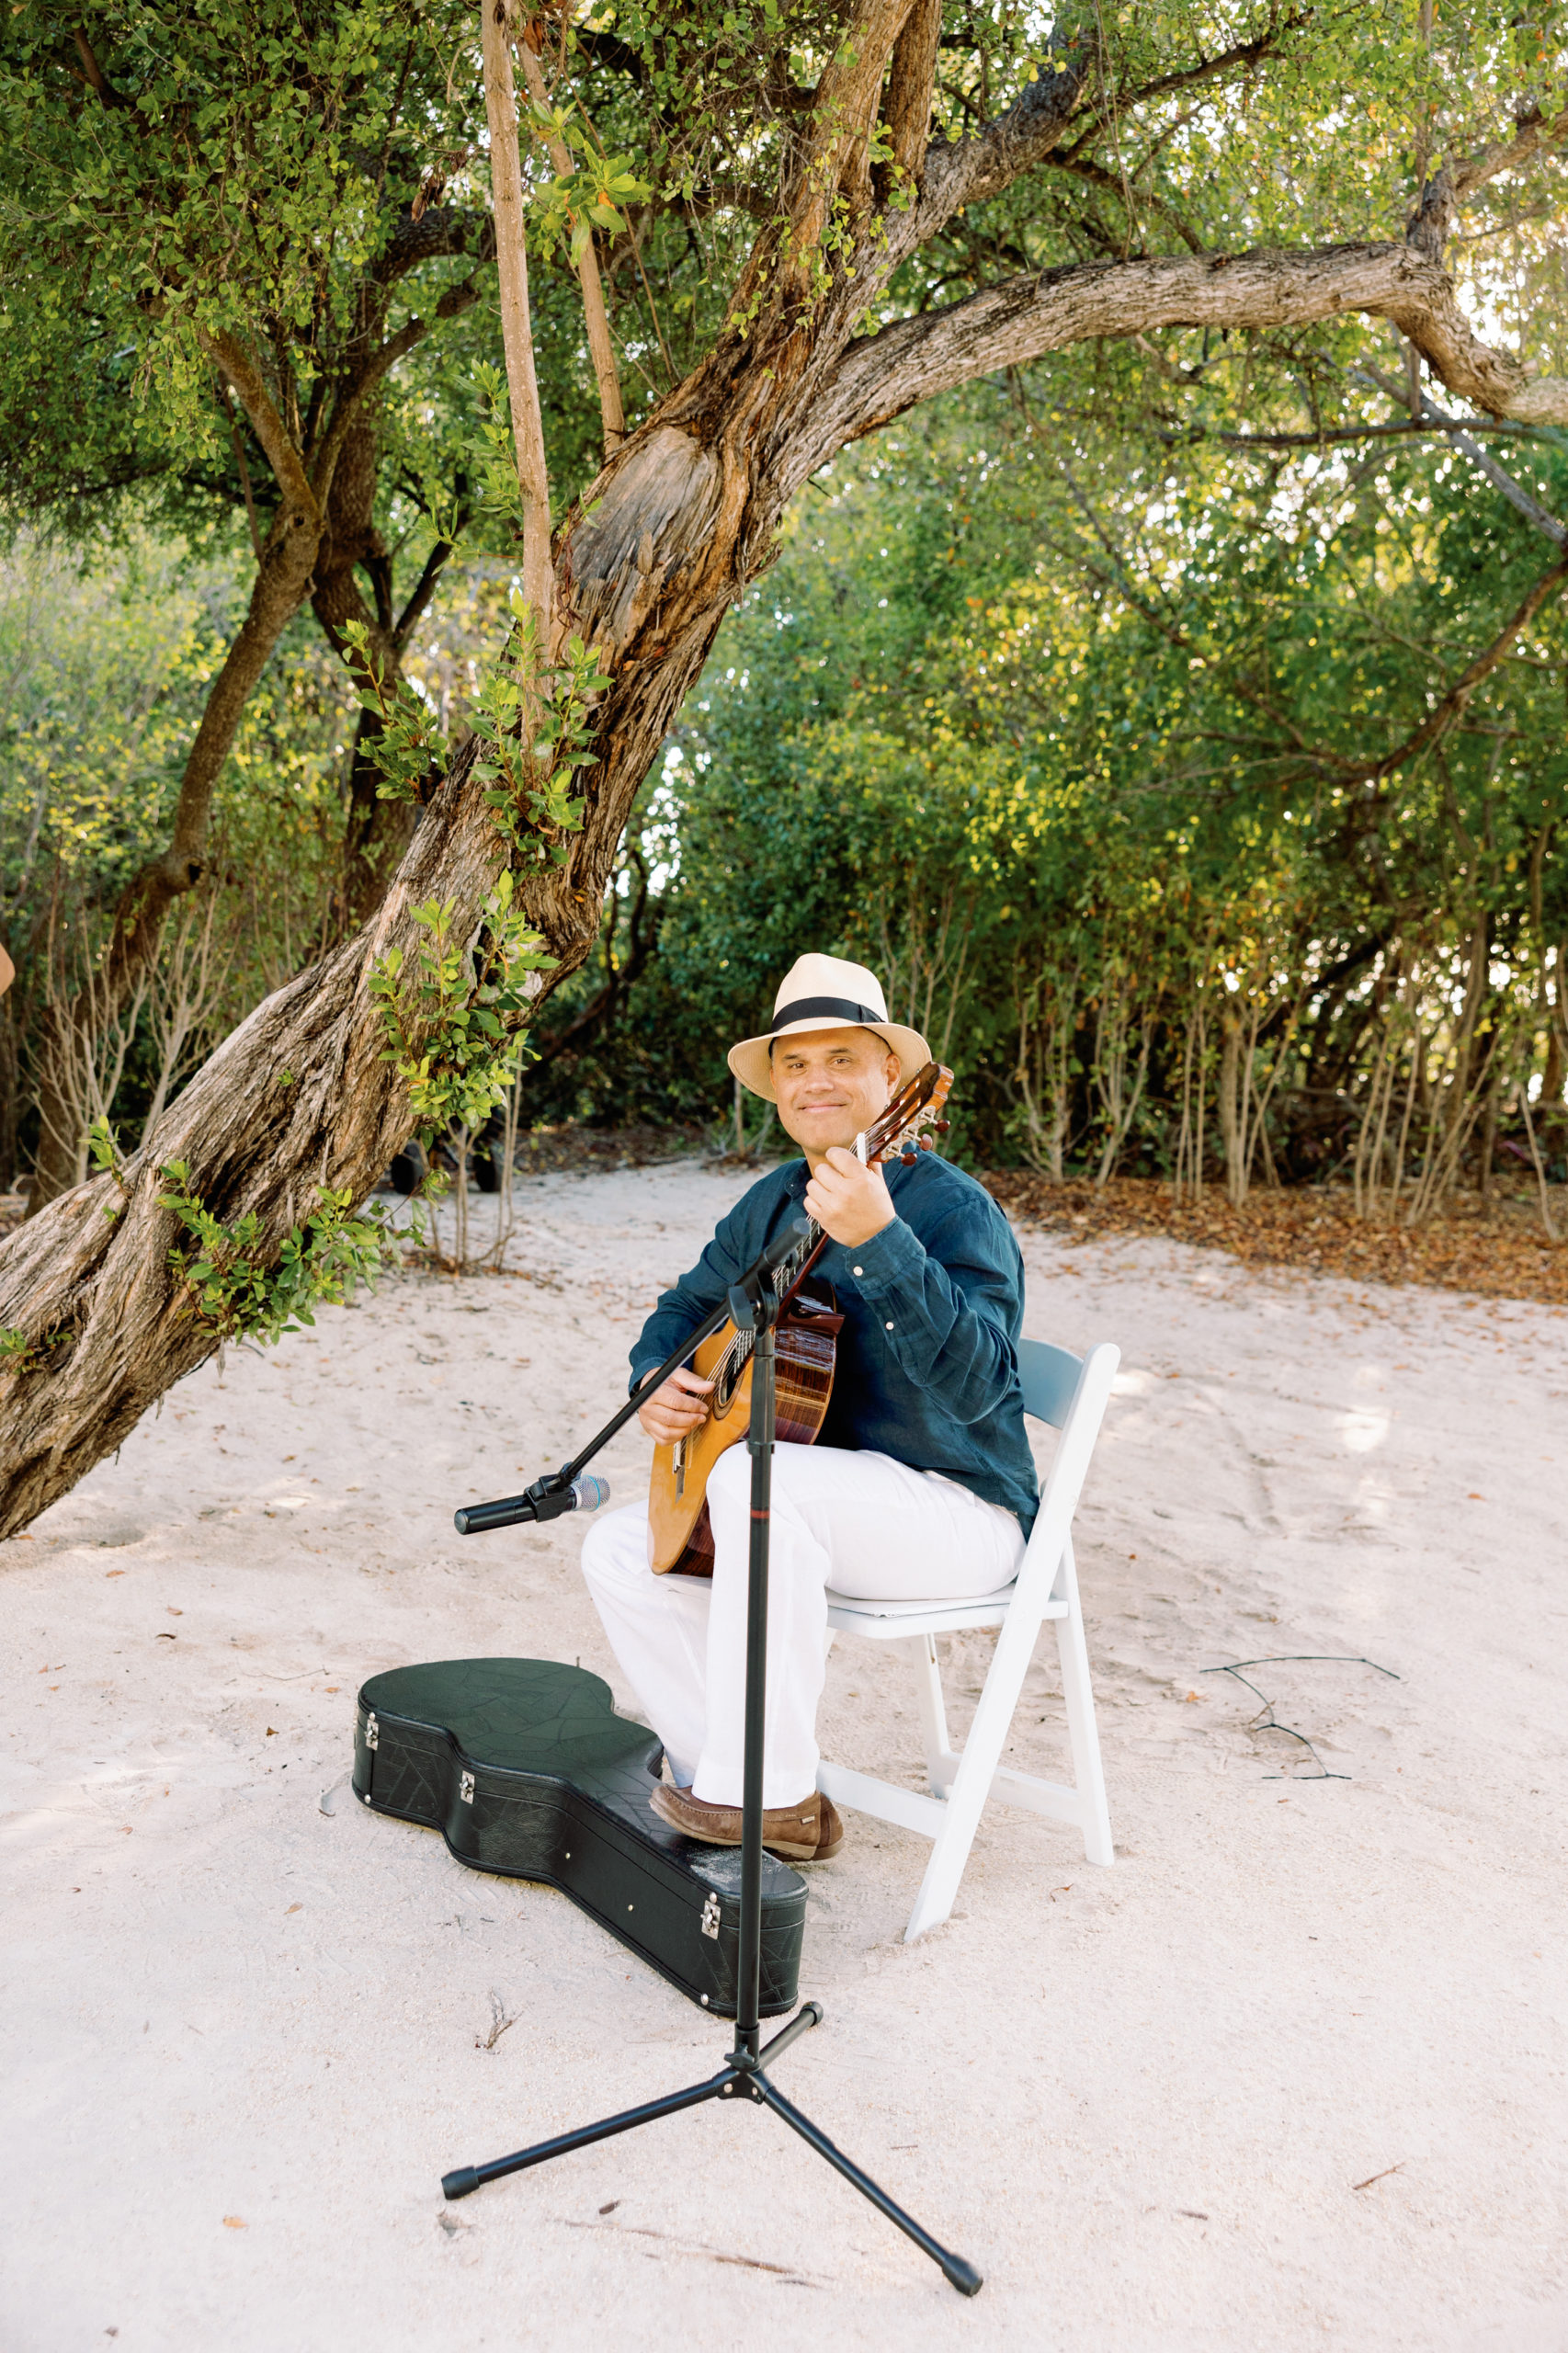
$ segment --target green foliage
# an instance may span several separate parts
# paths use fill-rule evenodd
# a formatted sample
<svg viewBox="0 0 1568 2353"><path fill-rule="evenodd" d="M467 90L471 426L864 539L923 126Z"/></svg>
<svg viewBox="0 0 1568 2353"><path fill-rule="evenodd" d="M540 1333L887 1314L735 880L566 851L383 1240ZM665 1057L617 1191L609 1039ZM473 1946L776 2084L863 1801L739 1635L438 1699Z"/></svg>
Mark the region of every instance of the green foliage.
<svg viewBox="0 0 1568 2353"><path fill-rule="evenodd" d="M159 1172L167 1189L159 1196L160 1206L172 1211L192 1239L192 1245L171 1247L168 1262L184 1288L192 1312L199 1315L219 1339L249 1338L274 1345L288 1332L313 1324L315 1305L342 1303L360 1281L372 1282L382 1264L395 1257L397 1239L380 1203L356 1215L350 1191L318 1187L318 1206L304 1224L291 1230L275 1266L258 1254L264 1239L257 1213L246 1211L231 1228L222 1224L191 1189L188 1165L172 1161Z"/></svg>
<svg viewBox="0 0 1568 2353"><path fill-rule="evenodd" d="M622 207L642 204L654 191L637 176L627 157L607 155L600 152L578 109L571 106L541 106L524 100L526 111L541 141L559 140L585 161L535 189L528 211L530 240L546 257L564 246L572 268L579 266L596 229L622 233L629 229Z"/></svg>
<svg viewBox="0 0 1568 2353"><path fill-rule="evenodd" d="M34 496L49 485L89 487L95 468L142 470L158 450L187 462L192 436L215 458L224 437L199 339L205 332L248 334L265 317L290 349L301 405L334 365L364 279L382 265L432 159L460 145L468 131L468 93L449 90L450 46L468 30L467 13L449 3L267 0L174 8L165 0L125 0L93 17L90 42L104 97L85 88L77 18L51 6L32 6L10 19L0 72L0 282L8 295L6 376L11 423L20 431L7 461Z"/></svg>
<svg viewBox="0 0 1568 2353"><path fill-rule="evenodd" d="M172 542L129 525L119 540L73 552L28 534L0 558L0 925L18 977L0 1004L0 1181L32 1140L27 1100L30 1052L45 1004L81 986L127 881L167 841L186 751L245 595L242 568L226 544ZM169 922L162 967L139 1012L108 1114L133 1135L153 1097L166 1053L176 1088L215 1041L316 949L337 870L342 833L340 775L353 719L339 668L312 628L300 622L285 637L281 657L249 703L215 797L206 873Z"/></svg>
<svg viewBox="0 0 1568 2353"><path fill-rule="evenodd" d="M646 821L662 951L597 1071L564 1053L560 1098L709 1107L724 1076L712 1040L749 1023L803 938L881 962L906 1012L964 1040L971 1148L1100 1157L1111 1148L1172 1158L1197 1080L1213 1095L1238 1022L1263 1025L1274 1104L1318 1102L1329 1154L1416 965L1439 1008L1482 972L1478 1035L1543 990L1562 917L1560 621L1553 607L1441 744L1392 772L1375 762L1439 696L1546 558L1463 460L1396 440L1287 449L1266 436L1397 431L1367 366L1403 367L1384 329L1346 314L1304 331L1168 333L1074 351L889 438L817 483L770 588L737 617ZM230 565L249 469L263 534L278 498L262 449L215 397L210 338L232 335L258 360L291 433L319 423L353 377L368 320L391 337L472 277L482 298L383 380L370 418L381 480L365 563L385 642L396 619L392 571L449 539L513 553L518 508L492 287L476 270L487 202L476 17L465 0L119 1L90 24L46 4L13 14L0 56L0 487L11 516L118 529L131 555L148 513L187 528L187 572L137 598L114 588L44 692L12 630L16 757L0 776L6 933L33 960L0 1016L8 1101L48 941L73 929L90 952L118 884L164 836L178 757L250 569ZM1474 155L1564 103L1560 17L1434 11L1414 0L1342 10L1134 1L1062 16L948 7L932 108L937 142L964 138L1052 74L1082 83L1073 136L1010 188L962 210L885 286L866 281L866 334L1008 276L1125 257L1397 237L1435 160ZM531 150L535 339L558 512L598 466L597 415L572 266L597 224L632 426L714 347L756 237L772 235L817 83L844 43L847 0L624 0L615 13L550 23L551 120L580 160L554 179ZM323 934L335 846L342 709L294 639L231 761L206 911L234 959L214 1003L229 1015L301 962ZM475 708L491 812L516 870L566 860L602 678L580 644L551 677L515 612L501 660L453 689ZM1531 166L1473 193L1453 263L1468 307L1539 369L1568 372L1563 247L1550 173ZM413 972L382 973L390 1050L433 1119L483 1098L511 982L488 944L460 953L436 909ZM358 652L387 795L405 798L441 755L437 696L376 673ZM1561 512L1562 443L1537 434L1493 445ZM825 229L803 264L819 291L858 231L833 165ZM608 922L599 960L561 1010L625 1000ZM869 204L885 227L910 199L874 130ZM148 1008L112 1112L153 1100ZM209 1009L174 1062L184 1070L221 1016Z"/></svg>
<svg viewBox="0 0 1568 2353"><path fill-rule="evenodd" d="M595 764L589 699L611 683L583 640L575 635L568 639L562 668L540 672L535 616L515 587L510 596L511 627L503 657L482 679L474 700L472 723L484 749L473 773L488 786L484 797L499 834L516 858L565 866L572 851L568 835L580 829L585 801L571 790L578 769Z"/></svg>
<svg viewBox="0 0 1568 2353"><path fill-rule="evenodd" d="M379 799L421 801L444 770L449 746L422 694L402 675L389 681L386 665L377 657L368 624L356 619L346 623L342 633L355 674L361 679L360 706L377 723L365 746L380 774Z"/></svg>
<svg viewBox="0 0 1568 2353"><path fill-rule="evenodd" d="M1455 1005L1483 966L1476 1037L1509 1036L1502 1104L1548 1069L1559 941L1568 941L1568 858L1555 824L1568 795L1560 712L1568 661L1562 606L1552 602L1437 747L1380 775L1375 771L1499 628L1553 554L1464 457L1415 442L1256 457L1070 427L1004 391L976 390L840 463L802 509L768 585L727 627L649 811L643 852L664 873L659 955L601 1043L530 1083L530 1099L629 1119L650 1107L711 1118L728 1092L722 1048L763 1017L778 976L802 947L837 949L881 970L893 1007L958 1066L953 1148L979 1160L1176 1170L1219 1150L1228 1040L1264 1108L1256 1166L1299 1176L1348 1168L1394 1000L1417 987L1427 1070L1449 1053ZM1554 436L1505 442L1505 459L1553 513L1568 511L1568 453ZM562 1020L605 983L601 972L559 1008Z"/></svg>
<svg viewBox="0 0 1568 2353"><path fill-rule="evenodd" d="M413 911L422 936L410 968L399 948L390 949L373 970L369 986L381 1006L387 1040L383 1057L394 1065L426 1142L453 1124L479 1127L504 1097L517 1072L525 1042L519 1028L539 982L531 979L553 961L515 903L513 876L505 870L486 906L479 938L472 948L454 935L454 905L429 902Z"/></svg>
<svg viewBox="0 0 1568 2353"><path fill-rule="evenodd" d="M123 1166L115 1132L108 1116L100 1116L90 1123L87 1133L88 1154L97 1172L110 1175L123 1199L127 1193ZM111 1221L119 1214L119 1207L111 1204L103 1213Z"/></svg>
<svg viewBox="0 0 1568 2353"><path fill-rule="evenodd" d="M0 1379L7 1374L23 1375L38 1370L46 1363L50 1350L64 1335L51 1334L40 1338L30 1338L20 1327L0 1327Z"/></svg>

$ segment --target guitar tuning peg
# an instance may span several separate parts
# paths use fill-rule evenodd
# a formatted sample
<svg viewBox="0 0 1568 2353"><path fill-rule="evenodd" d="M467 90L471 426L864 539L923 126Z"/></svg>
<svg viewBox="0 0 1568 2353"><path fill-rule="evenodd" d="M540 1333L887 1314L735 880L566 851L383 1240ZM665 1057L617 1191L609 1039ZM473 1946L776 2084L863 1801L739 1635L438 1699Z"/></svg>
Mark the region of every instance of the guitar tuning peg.
<svg viewBox="0 0 1568 2353"><path fill-rule="evenodd" d="M945 1134L949 1131L951 1124L950 1120L941 1119L933 1123L937 1132Z"/></svg>
<svg viewBox="0 0 1568 2353"><path fill-rule="evenodd" d="M935 1148L930 1137L923 1134L919 1139L919 1148L921 1152L930 1152Z"/></svg>
<svg viewBox="0 0 1568 2353"><path fill-rule="evenodd" d="M905 1149L899 1154L902 1164L905 1165L914 1165L919 1155L915 1149Z"/></svg>

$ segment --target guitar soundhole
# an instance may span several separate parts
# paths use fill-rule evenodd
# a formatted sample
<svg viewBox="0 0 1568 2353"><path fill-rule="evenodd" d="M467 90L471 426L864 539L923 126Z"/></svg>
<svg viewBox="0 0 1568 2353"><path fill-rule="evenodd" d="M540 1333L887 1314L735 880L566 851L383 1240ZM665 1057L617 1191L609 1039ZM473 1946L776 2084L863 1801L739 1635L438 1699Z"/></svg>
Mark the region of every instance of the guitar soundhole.
<svg viewBox="0 0 1568 2353"><path fill-rule="evenodd" d="M742 1368L739 1349L731 1347L716 1370L710 1410L714 1416L722 1416L728 1409L734 1396Z"/></svg>

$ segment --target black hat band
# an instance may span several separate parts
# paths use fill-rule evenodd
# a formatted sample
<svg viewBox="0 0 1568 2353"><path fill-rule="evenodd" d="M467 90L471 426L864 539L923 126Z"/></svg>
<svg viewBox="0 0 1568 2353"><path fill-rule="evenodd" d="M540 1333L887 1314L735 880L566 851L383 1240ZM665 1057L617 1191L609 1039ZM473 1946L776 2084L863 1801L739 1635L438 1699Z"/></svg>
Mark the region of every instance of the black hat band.
<svg viewBox="0 0 1568 2353"><path fill-rule="evenodd" d="M848 999L831 996L818 996L798 1000L776 1011L771 1037L777 1039L789 1023L831 1016L851 1026L878 1026L887 1022L888 1016Z"/></svg>

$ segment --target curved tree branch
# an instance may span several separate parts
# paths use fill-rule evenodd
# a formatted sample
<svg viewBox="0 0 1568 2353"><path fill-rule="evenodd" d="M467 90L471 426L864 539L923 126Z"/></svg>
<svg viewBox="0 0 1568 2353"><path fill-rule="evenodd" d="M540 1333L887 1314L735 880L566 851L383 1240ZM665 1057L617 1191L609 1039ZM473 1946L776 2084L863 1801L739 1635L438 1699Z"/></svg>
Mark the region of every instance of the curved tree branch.
<svg viewBox="0 0 1568 2353"><path fill-rule="evenodd" d="M1230 331L1307 324L1352 311L1390 317L1451 391L1494 415L1533 423L1568 423L1568 382L1550 378L1531 384L1517 361L1481 341L1460 309L1446 272L1404 244L1343 245L1304 252L1261 249L1234 256L1165 256L1066 267L1009 280L941 310L905 319L850 347L834 372L815 440L833 433L835 446L872 430L915 403L985 374L1080 342L1178 326L1210 326Z"/></svg>
<svg viewBox="0 0 1568 2353"><path fill-rule="evenodd" d="M1051 44L1052 54L1063 56L1063 65L1029 85L1008 109L973 136L936 153L929 161L914 243L925 243L960 208L995 196L1022 173L1049 157L1093 97L1098 78L1100 48L1088 16L1082 24ZM1120 116L1155 97L1202 85L1261 63L1307 22L1307 15L1293 12L1277 17L1263 34L1137 88L1115 94L1116 112Z"/></svg>
<svg viewBox="0 0 1568 2353"><path fill-rule="evenodd" d="M1549 121L1536 106L1517 119L1516 135L1511 141L1494 142L1458 165L1452 173L1455 202L1462 203L1475 189L1497 175L1514 170L1543 152L1557 148L1568 140L1568 108Z"/></svg>
<svg viewBox="0 0 1568 2353"><path fill-rule="evenodd" d="M925 165L941 25L941 0L915 0L893 49L884 113L897 169L917 184Z"/></svg>
<svg viewBox="0 0 1568 2353"><path fill-rule="evenodd" d="M577 267L585 328L599 396L605 455L611 457L625 438L624 411L594 235L591 227ZM522 28L513 44L536 110L549 116L549 96L540 62L528 38L528 28ZM569 176L574 169L569 149L560 134L541 129L536 120L536 131L545 142L559 176Z"/></svg>
<svg viewBox="0 0 1568 2353"><path fill-rule="evenodd" d="M512 27L509 0L480 0L484 92L490 137L490 164L499 276L503 338L523 516L523 595L537 619L539 650L548 655L553 596L548 472L532 339L517 103L511 62Z"/></svg>
<svg viewBox="0 0 1568 2353"><path fill-rule="evenodd" d="M1568 585L1568 558L1567 554L1538 578L1494 641L1472 660L1422 722L1399 745L1374 763L1350 771L1361 781L1381 781L1390 777L1420 753L1440 742L1459 722L1477 688L1496 669L1541 608Z"/></svg>
<svg viewBox="0 0 1568 2353"><path fill-rule="evenodd" d="M238 340L226 331L197 327L198 342L228 379L244 408L285 501L312 514L316 508L315 495L298 450L267 389L261 369Z"/></svg>
<svg viewBox="0 0 1568 2353"><path fill-rule="evenodd" d="M906 242L911 248L928 241L961 208L998 194L1023 172L1045 159L1061 142L1091 97L1096 78L1098 49L1091 30L1086 27L1069 32L1062 43L1062 65L1028 85L1012 106L978 133L950 145L938 145L926 158L922 200L912 215Z"/></svg>
<svg viewBox="0 0 1568 2353"><path fill-rule="evenodd" d="M887 64L911 12L912 0L858 0L836 53L821 74L790 206L790 261L797 267L820 243L836 190L844 183L859 194L869 188L867 141L877 118Z"/></svg>

